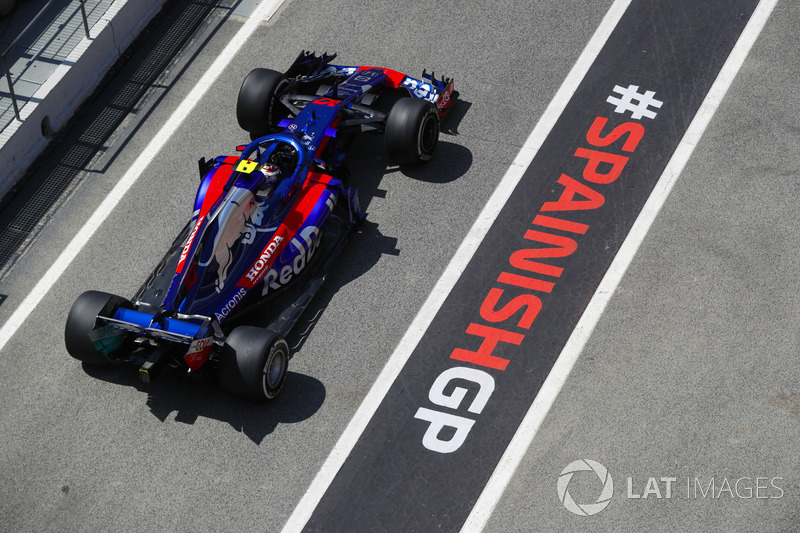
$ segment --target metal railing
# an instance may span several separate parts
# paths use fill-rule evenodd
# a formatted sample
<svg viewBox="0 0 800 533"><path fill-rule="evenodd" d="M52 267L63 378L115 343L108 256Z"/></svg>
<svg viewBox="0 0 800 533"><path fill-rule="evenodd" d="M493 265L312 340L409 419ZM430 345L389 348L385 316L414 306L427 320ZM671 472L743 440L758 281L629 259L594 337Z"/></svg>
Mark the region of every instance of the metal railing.
<svg viewBox="0 0 800 533"><path fill-rule="evenodd" d="M56 0L49 0L48 2L2 54L2 60L15 115L17 120L21 120L19 108L13 86L25 73L28 69L41 55L48 46L57 38L79 11L81 14L86 38L90 39L90 34L85 5L85 0L79 0L79 5L65 21L61 23L53 34L27 62L19 74L13 80L8 62L8 56L29 30L33 27Z"/></svg>

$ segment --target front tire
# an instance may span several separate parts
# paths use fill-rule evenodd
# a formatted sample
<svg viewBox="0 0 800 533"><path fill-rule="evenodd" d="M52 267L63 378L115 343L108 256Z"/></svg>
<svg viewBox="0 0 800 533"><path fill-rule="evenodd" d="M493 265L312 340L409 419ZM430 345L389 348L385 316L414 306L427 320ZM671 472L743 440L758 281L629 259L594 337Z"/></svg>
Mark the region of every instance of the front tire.
<svg viewBox="0 0 800 533"><path fill-rule="evenodd" d="M273 70L261 68L253 70L247 75L240 88L236 109L237 120L241 128L248 132L255 138L269 133L275 129L279 121L287 116L288 110L278 99L288 86L289 82L283 74Z"/></svg>
<svg viewBox="0 0 800 533"><path fill-rule="evenodd" d="M109 356L118 349L121 344L122 332L106 339L105 347L100 342L96 343L91 340L89 336L97 325L97 316L112 316L119 307L131 306L130 302L121 297L98 291L87 291L80 295L74 303L69 313L65 328L65 344L68 352L72 357L88 364L104 366L110 364Z"/></svg>
<svg viewBox="0 0 800 533"><path fill-rule="evenodd" d="M232 395L251 400L261 401L274 399L282 388L287 372L289 357L289 349L285 339L271 331L249 326L239 326L232 331L222 349L218 374L221 386Z"/></svg>
<svg viewBox="0 0 800 533"><path fill-rule="evenodd" d="M398 100L392 107L386 120L385 137L386 145L389 156L392 160L401 165L418 165L431 159L438 143L439 131L439 118L438 109L433 103L423 100L409 97Z"/></svg>

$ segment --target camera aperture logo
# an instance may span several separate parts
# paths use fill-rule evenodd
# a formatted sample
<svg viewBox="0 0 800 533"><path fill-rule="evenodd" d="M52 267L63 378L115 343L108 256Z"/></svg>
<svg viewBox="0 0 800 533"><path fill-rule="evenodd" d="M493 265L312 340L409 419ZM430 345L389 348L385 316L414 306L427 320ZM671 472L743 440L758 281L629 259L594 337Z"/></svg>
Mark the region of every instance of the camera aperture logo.
<svg viewBox="0 0 800 533"><path fill-rule="evenodd" d="M585 516L595 515L605 509L610 502L613 495L613 481L605 466L596 461L588 459L583 459L572 462L561 472L557 484L558 496L565 508L576 515ZM602 490L595 503L578 504L574 501L568 489L569 484L575 474L581 472L592 472L602 484Z"/></svg>
<svg viewBox="0 0 800 533"><path fill-rule="evenodd" d="M737 477L703 476L685 476L685 493L682 479L675 474L667 476L651 476L644 478L631 476L627 477L627 490L625 494L627 501L657 500L666 501L677 499L716 501L721 500L766 500L781 499L786 495L784 478L779 476L755 476L751 474ZM573 462L563 469L558 479L557 486L558 497L565 508L573 514L581 516L590 516L598 514L608 506L614 494L613 478L604 465L590 459L582 459ZM584 503L576 502L573 494L577 495L578 499ZM599 492L595 502L590 501ZM569 488L572 481L572 494ZM577 482L572 478L578 476Z"/></svg>

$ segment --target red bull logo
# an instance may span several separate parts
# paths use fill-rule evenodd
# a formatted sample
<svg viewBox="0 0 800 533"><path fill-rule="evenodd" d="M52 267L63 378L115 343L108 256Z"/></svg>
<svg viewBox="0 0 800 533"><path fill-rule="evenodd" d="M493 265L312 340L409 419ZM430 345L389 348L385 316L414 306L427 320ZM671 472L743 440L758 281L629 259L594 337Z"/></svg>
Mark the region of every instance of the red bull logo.
<svg viewBox="0 0 800 533"><path fill-rule="evenodd" d="M266 278L262 294L267 295L270 289L277 289L287 284L292 280L294 276L300 274L313 256L320 243L319 234L319 229L315 226L309 226L302 230L298 237L293 238L291 242L299 252L290 263L284 265L280 270L273 268L266 273Z"/></svg>

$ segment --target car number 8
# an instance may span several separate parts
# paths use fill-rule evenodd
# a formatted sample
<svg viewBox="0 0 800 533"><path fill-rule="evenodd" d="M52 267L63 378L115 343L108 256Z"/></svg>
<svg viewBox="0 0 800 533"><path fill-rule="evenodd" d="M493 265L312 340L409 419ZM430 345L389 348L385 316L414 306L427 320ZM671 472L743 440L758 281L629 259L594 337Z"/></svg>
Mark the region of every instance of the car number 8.
<svg viewBox="0 0 800 533"><path fill-rule="evenodd" d="M241 173L249 174L257 170L260 166L258 162L250 160L242 159L237 164L234 170Z"/></svg>

